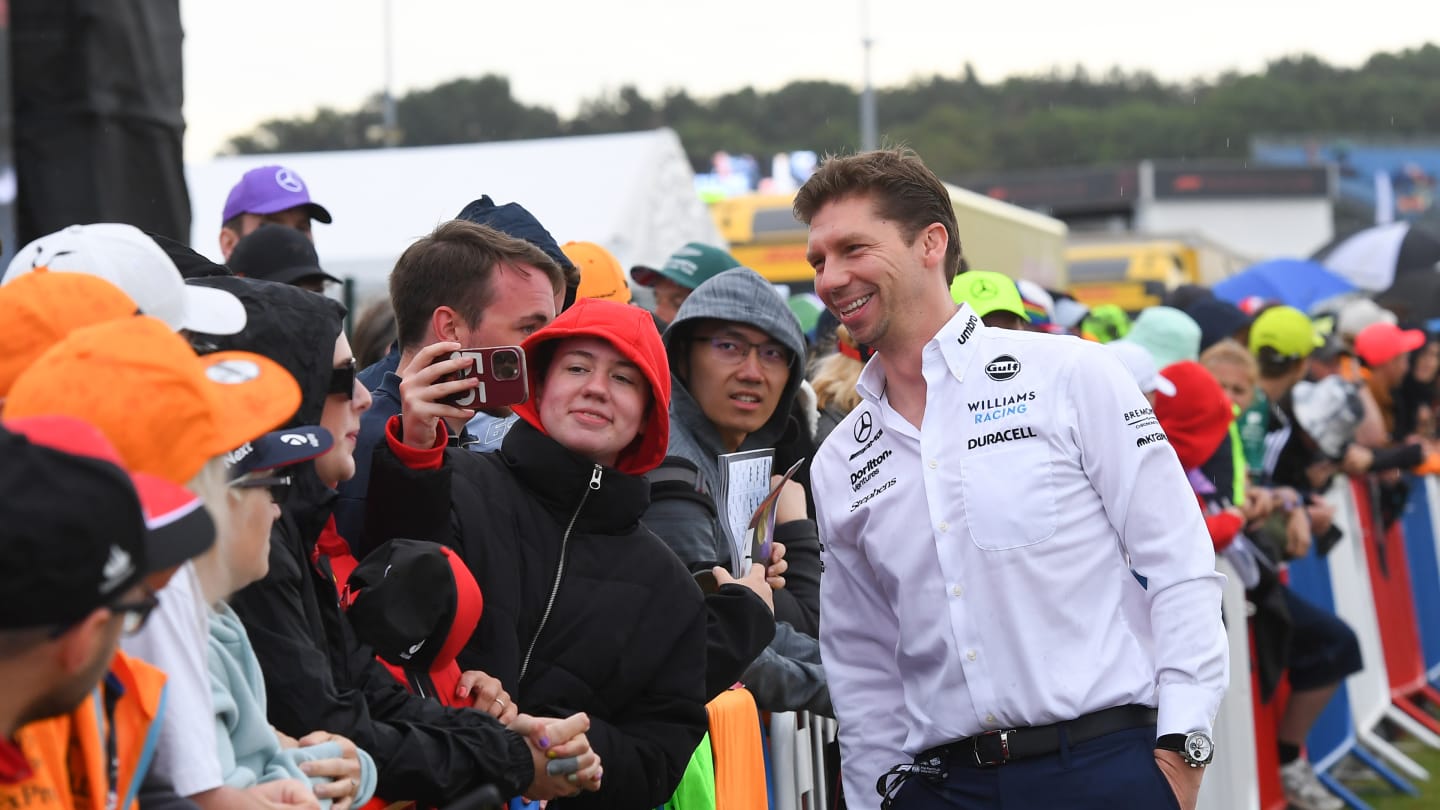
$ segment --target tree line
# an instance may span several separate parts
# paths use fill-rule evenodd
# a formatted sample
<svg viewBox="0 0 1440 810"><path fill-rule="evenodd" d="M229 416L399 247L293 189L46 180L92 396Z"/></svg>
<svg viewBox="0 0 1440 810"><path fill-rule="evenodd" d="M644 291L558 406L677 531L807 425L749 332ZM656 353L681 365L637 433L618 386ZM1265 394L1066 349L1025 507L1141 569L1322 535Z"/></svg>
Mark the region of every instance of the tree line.
<svg viewBox="0 0 1440 810"><path fill-rule="evenodd" d="M882 140L911 144L942 177L974 171L1106 164L1145 158L1245 159L1254 135L1338 134L1402 139L1440 134L1440 47L1428 44L1399 52L1374 54L1359 68L1338 67L1310 54L1277 59L1255 74L1229 72L1208 80L1165 82L1148 73L1118 70L1094 76L1081 67L985 83L967 63L953 76L938 76L876 91ZM744 88L709 98L695 98L680 88L651 99L632 86L585 101L571 119L514 98L507 78L494 74L451 81L396 98L399 132L386 133L379 95L354 110L320 109L308 117L268 120L228 141L226 153L292 152L371 148L386 145L420 146L635 131L667 126L677 131L696 171L708 171L712 154L720 150L765 158L777 152L804 149L826 152L854 151L859 142L857 91L849 85L826 81L794 81L770 92Z"/></svg>

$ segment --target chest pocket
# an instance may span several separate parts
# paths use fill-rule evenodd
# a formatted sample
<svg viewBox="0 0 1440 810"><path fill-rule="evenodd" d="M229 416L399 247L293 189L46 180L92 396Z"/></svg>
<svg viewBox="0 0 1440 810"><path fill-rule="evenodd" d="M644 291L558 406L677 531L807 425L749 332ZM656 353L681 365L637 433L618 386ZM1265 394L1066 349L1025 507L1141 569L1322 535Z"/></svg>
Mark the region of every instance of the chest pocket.
<svg viewBox="0 0 1440 810"><path fill-rule="evenodd" d="M1057 526L1057 510L1049 445L1044 439L1025 439L965 455L961 471L961 489L968 527L975 546L988 551L1007 550L1038 544L1054 536Z"/></svg>

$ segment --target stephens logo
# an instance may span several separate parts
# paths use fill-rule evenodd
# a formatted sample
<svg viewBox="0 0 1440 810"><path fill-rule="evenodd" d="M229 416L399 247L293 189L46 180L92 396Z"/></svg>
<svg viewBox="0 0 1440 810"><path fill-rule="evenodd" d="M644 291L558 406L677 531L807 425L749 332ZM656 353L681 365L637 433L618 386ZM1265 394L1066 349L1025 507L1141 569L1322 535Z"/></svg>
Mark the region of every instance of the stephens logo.
<svg viewBox="0 0 1440 810"><path fill-rule="evenodd" d="M973 315L971 315L966 325L957 340L959 345L965 345L972 335L977 323L977 318Z"/></svg>
<svg viewBox="0 0 1440 810"><path fill-rule="evenodd" d="M853 427L853 434L856 441L860 443L864 443L870 438L873 428L873 418L871 412L867 410L862 412Z"/></svg>
<svg viewBox="0 0 1440 810"><path fill-rule="evenodd" d="M984 368L985 374L991 379L998 382L1008 381L1018 375L1021 369L1021 363L1011 355L1002 355L987 363Z"/></svg>
<svg viewBox="0 0 1440 810"><path fill-rule="evenodd" d="M1168 442L1168 438L1164 432L1159 432L1144 436L1136 440L1136 447L1143 447L1155 443Z"/></svg>
<svg viewBox="0 0 1440 810"><path fill-rule="evenodd" d="M896 478L891 478L886 483L871 491L865 496L851 503L848 511L853 512L889 489L894 486L897 480Z"/></svg>

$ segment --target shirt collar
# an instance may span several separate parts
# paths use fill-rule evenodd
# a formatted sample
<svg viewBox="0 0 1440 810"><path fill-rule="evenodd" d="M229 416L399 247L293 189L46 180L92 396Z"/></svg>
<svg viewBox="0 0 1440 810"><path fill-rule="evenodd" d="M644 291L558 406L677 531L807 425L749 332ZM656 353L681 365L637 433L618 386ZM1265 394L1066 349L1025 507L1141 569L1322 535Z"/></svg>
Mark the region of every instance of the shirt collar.
<svg viewBox="0 0 1440 810"><path fill-rule="evenodd" d="M962 303L957 311L925 346L924 353L939 352L945 364L957 381L962 380L964 371L969 361L980 332L987 328L970 307ZM877 355L868 361L857 382L856 389L863 399L876 404L884 394L886 381L883 367Z"/></svg>

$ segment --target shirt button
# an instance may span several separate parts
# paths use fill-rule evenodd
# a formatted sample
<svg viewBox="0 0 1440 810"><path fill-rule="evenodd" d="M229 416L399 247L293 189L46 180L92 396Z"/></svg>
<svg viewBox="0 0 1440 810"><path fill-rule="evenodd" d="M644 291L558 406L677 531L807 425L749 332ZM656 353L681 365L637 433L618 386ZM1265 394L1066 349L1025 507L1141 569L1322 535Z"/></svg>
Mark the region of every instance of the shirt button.
<svg viewBox="0 0 1440 810"><path fill-rule="evenodd" d="M972 662L976 660L978 654L973 650L969 650L966 654L967 659Z"/></svg>
<svg viewBox="0 0 1440 810"><path fill-rule="evenodd" d="M997 721L993 714L986 714L985 720L987 724L993 724Z"/></svg>
<svg viewBox="0 0 1440 810"><path fill-rule="evenodd" d="M948 522L943 521L939 523L938 528L942 533L948 531Z"/></svg>
<svg viewBox="0 0 1440 810"><path fill-rule="evenodd" d="M929 468L933 470L938 468L938 464L937 460L932 459L928 463Z"/></svg>
<svg viewBox="0 0 1440 810"><path fill-rule="evenodd" d="M958 598L963 595L963 588L958 585L954 585L951 589L951 595Z"/></svg>

